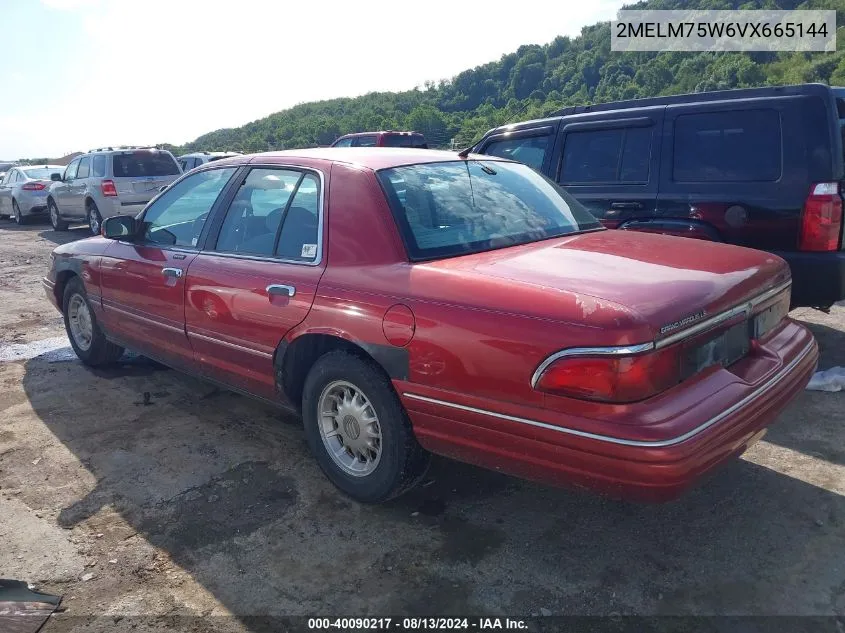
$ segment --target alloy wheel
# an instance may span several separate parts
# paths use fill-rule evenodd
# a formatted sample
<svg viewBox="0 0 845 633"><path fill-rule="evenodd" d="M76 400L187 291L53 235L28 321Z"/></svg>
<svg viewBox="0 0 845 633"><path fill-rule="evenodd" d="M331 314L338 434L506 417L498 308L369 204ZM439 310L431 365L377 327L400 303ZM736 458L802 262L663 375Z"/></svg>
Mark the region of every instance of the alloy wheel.
<svg viewBox="0 0 845 633"><path fill-rule="evenodd" d="M377 468L382 454L382 437L378 417L370 401L358 387L348 381L334 381L324 388L319 399L319 430L325 448L332 460L345 472L353 476L362 477L369 475Z"/></svg>
<svg viewBox="0 0 845 633"><path fill-rule="evenodd" d="M80 349L87 351L91 346L93 338L93 320L87 303L83 297L78 294L74 294L68 303L68 318L69 328L73 337L74 341Z"/></svg>

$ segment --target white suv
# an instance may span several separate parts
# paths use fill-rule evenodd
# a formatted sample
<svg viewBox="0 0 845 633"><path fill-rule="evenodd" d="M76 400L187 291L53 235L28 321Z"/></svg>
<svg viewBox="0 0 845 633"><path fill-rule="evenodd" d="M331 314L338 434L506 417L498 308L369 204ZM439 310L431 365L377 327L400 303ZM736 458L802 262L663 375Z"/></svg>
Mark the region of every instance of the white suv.
<svg viewBox="0 0 845 633"><path fill-rule="evenodd" d="M186 172L200 165L225 158L242 155L240 152L196 152L177 157L179 164L183 171Z"/></svg>

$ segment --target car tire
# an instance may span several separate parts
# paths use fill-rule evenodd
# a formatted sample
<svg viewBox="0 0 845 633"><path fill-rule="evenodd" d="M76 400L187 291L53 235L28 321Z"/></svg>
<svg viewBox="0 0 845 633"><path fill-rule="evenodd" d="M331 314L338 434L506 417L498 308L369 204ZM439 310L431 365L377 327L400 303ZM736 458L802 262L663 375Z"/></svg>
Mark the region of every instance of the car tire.
<svg viewBox="0 0 845 633"><path fill-rule="evenodd" d="M16 223L20 226L27 224L28 218L22 215L21 211L18 204L16 200L12 200L13 213L13 217Z"/></svg>
<svg viewBox="0 0 845 633"><path fill-rule="evenodd" d="M89 228L93 236L99 235L102 228L102 217L95 203L90 201L87 206L87 212L86 216Z"/></svg>
<svg viewBox="0 0 845 633"><path fill-rule="evenodd" d="M73 277L66 285L63 296L63 312L66 331L72 347L75 353L84 364L91 366L101 366L116 362L124 354L124 348L110 342L105 336L97 321L96 317L88 299L83 283L78 277Z"/></svg>
<svg viewBox="0 0 845 633"><path fill-rule="evenodd" d="M55 231L64 231L68 230L69 223L61 219L57 205L52 198L48 200L48 211L51 225Z"/></svg>
<svg viewBox="0 0 845 633"><path fill-rule="evenodd" d="M309 371L304 387L302 402L303 420L307 442L320 467L331 482L347 495L362 503L382 503L411 489L424 475L429 463L429 455L418 443L413 433L410 421L389 379L375 362L349 352L338 350L322 355Z"/></svg>

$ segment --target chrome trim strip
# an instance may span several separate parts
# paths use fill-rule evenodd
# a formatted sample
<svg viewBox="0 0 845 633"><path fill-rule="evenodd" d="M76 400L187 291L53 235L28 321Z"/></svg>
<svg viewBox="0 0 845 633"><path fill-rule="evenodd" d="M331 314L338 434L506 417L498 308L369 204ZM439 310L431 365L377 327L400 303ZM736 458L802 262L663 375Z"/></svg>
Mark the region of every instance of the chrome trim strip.
<svg viewBox="0 0 845 633"><path fill-rule="evenodd" d="M654 343L649 342L641 344L628 346L608 347L595 347L569 348L556 352L545 359L538 367L532 376L531 383L532 388L535 388L538 381L547 367L557 360L561 358L573 356L612 356L633 355L652 350L654 347Z"/></svg>
<svg viewBox="0 0 845 633"><path fill-rule="evenodd" d="M575 429L557 426L542 422L495 412L432 398L411 393L402 393L405 397L433 404L440 405L509 421L528 425L566 434L609 443L628 446L651 448L659 448L673 446L683 442L702 432L721 421L754 400L765 394L773 388L796 366L806 358L813 348L812 342L799 355L758 390L744 398L716 416L695 428L679 436L667 440L653 441L645 441L631 440L592 433Z"/></svg>
<svg viewBox="0 0 845 633"><path fill-rule="evenodd" d="M108 300L102 300L103 309L112 310L128 317L136 319L145 323L185 335L185 330L182 328L178 328L174 326L158 321L130 312L118 307L113 303Z"/></svg>
<svg viewBox="0 0 845 633"><path fill-rule="evenodd" d="M271 359L273 354L264 352L226 341L221 339L200 334L195 332L190 331L187 333L189 337L195 337L205 341L221 345L229 348L248 353L267 359Z"/></svg>

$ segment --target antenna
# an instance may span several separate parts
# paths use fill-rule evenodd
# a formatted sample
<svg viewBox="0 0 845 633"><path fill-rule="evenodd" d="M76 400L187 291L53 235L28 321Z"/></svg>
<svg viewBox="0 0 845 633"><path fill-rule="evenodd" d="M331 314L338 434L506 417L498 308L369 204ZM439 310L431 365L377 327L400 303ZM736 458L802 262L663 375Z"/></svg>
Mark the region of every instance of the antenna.
<svg viewBox="0 0 845 633"><path fill-rule="evenodd" d="M458 156L465 160L477 142L486 135L487 132L483 132L481 136L474 139L469 146L459 152L458 151ZM513 122L513 120L519 117L522 113L526 111L531 104L530 100L525 106L506 120L493 128L493 129L507 125Z"/></svg>

